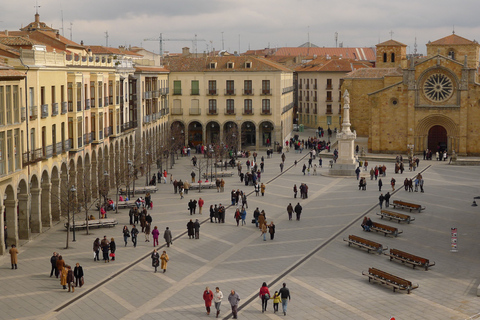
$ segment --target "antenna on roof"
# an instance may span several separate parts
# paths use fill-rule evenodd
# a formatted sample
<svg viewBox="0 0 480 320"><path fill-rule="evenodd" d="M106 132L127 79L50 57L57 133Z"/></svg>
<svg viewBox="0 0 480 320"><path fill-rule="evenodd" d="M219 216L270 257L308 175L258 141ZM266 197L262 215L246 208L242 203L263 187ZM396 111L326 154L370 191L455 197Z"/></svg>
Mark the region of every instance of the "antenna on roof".
<svg viewBox="0 0 480 320"><path fill-rule="evenodd" d="M335 47L338 47L338 32L335 32L334 36L335 38Z"/></svg>
<svg viewBox="0 0 480 320"><path fill-rule="evenodd" d="M389 32L391 36L391 39L393 39L393 36L394 32L392 30Z"/></svg>
<svg viewBox="0 0 480 320"><path fill-rule="evenodd" d="M38 0L36 0L36 5L34 6L36 9L36 15L38 15L38 8L40 8L40 6L38 4Z"/></svg>
<svg viewBox="0 0 480 320"><path fill-rule="evenodd" d="M72 38L73 40L72 36L73 24L74 23L70 22L70 28L68 28L70 31L70 40L73 41Z"/></svg>
<svg viewBox="0 0 480 320"><path fill-rule="evenodd" d="M222 30L221 35L222 33L222 50L224 50L224 33Z"/></svg>
<svg viewBox="0 0 480 320"><path fill-rule="evenodd" d="M307 40L308 46L310 49L310 38L309 29L309 25L307 28Z"/></svg>
<svg viewBox="0 0 480 320"><path fill-rule="evenodd" d="M416 56L417 52L417 40L415 36L414 49L414 56Z"/></svg>
<svg viewBox="0 0 480 320"><path fill-rule="evenodd" d="M62 36L64 36L64 23L63 14L63 10L61 10L61 23L62 27L61 28L62 32Z"/></svg>
<svg viewBox="0 0 480 320"><path fill-rule="evenodd" d="M452 35L453 34L455 34L455 26L453 25Z"/></svg>
<svg viewBox="0 0 480 320"><path fill-rule="evenodd" d="M108 37L109 39L108 31L105 32L106 43L106 47L108 47Z"/></svg>

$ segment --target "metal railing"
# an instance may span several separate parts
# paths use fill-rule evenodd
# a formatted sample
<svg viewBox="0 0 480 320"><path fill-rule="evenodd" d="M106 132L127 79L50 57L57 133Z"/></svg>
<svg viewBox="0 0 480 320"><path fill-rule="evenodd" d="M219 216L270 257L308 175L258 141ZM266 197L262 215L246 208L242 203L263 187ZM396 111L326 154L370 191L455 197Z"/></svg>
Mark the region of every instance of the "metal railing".
<svg viewBox="0 0 480 320"><path fill-rule="evenodd" d="M27 108L23 107L21 109L21 120L22 122L26 120L26 109Z"/></svg>
<svg viewBox="0 0 480 320"><path fill-rule="evenodd" d="M272 89L262 89L262 94L260 95L272 95Z"/></svg>
<svg viewBox="0 0 480 320"><path fill-rule="evenodd" d="M62 102L61 105L61 114L66 114L67 112L68 107L67 106L67 102Z"/></svg>
<svg viewBox="0 0 480 320"><path fill-rule="evenodd" d="M207 89L206 91L206 95L218 95L218 93L217 89Z"/></svg>
<svg viewBox="0 0 480 320"><path fill-rule="evenodd" d="M90 99L86 99L85 102L85 110L89 110L90 108Z"/></svg>
<svg viewBox="0 0 480 320"><path fill-rule="evenodd" d="M38 115L38 107L36 106L31 106L30 109L30 114L29 112L30 119L36 119Z"/></svg>
<svg viewBox="0 0 480 320"><path fill-rule="evenodd" d="M236 89L225 89L224 91L224 95L231 96L236 95Z"/></svg>
<svg viewBox="0 0 480 320"><path fill-rule="evenodd" d="M225 115L235 115L235 109L233 108L234 109L230 108L225 108Z"/></svg>
<svg viewBox="0 0 480 320"><path fill-rule="evenodd" d="M41 118L44 119L42 118L47 118L48 116L48 104L45 104L41 105Z"/></svg>
<svg viewBox="0 0 480 320"><path fill-rule="evenodd" d="M201 115L201 109L199 108L190 108L189 112L191 116L192 115Z"/></svg>
<svg viewBox="0 0 480 320"><path fill-rule="evenodd" d="M288 86L290 87L286 87L282 89L282 94L284 94L294 91L294 86Z"/></svg>
<svg viewBox="0 0 480 320"><path fill-rule="evenodd" d="M254 89L242 89L242 95L254 95Z"/></svg>

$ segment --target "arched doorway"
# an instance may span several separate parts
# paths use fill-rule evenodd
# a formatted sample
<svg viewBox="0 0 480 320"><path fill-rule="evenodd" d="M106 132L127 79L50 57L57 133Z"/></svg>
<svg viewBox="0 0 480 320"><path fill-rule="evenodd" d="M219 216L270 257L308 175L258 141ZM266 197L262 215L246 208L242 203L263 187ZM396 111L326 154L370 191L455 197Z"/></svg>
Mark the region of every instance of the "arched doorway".
<svg viewBox="0 0 480 320"><path fill-rule="evenodd" d="M447 135L447 131L444 127L439 125L435 125L430 128L428 134L428 149L433 151L431 152L442 152L446 150L447 148L447 141L448 143Z"/></svg>
<svg viewBox="0 0 480 320"><path fill-rule="evenodd" d="M221 142L220 139L220 126L217 122L211 121L213 122L209 122L206 126L206 143L209 144L218 144Z"/></svg>
<svg viewBox="0 0 480 320"><path fill-rule="evenodd" d="M273 133L274 127L272 123L267 121L260 123L261 136L262 142L262 146L265 146L270 147L272 144Z"/></svg>
<svg viewBox="0 0 480 320"><path fill-rule="evenodd" d="M189 124L188 129L188 146L192 147L203 143L202 129L202 125L197 121L194 121Z"/></svg>
<svg viewBox="0 0 480 320"><path fill-rule="evenodd" d="M251 121L247 121L242 124L241 131L241 136L242 140L241 141L242 147L249 146L255 146L256 144L256 129L254 123L250 122Z"/></svg>

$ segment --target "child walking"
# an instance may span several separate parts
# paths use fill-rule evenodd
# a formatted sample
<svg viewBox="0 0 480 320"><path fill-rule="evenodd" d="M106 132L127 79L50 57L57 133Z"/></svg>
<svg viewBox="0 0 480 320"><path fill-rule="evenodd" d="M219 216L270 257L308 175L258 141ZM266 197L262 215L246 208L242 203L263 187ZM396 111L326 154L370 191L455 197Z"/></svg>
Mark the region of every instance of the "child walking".
<svg viewBox="0 0 480 320"><path fill-rule="evenodd" d="M281 304L281 298L278 292L279 291L275 291L274 296L270 298L273 299L273 303L274 313L278 312L278 306L280 302Z"/></svg>

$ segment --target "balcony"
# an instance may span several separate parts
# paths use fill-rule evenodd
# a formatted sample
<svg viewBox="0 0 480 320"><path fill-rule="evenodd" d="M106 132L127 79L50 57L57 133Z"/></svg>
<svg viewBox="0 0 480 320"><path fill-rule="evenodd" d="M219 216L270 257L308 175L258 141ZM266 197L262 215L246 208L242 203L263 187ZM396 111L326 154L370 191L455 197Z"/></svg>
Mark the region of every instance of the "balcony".
<svg viewBox="0 0 480 320"><path fill-rule="evenodd" d="M183 108L172 108L172 115L183 115Z"/></svg>
<svg viewBox="0 0 480 320"><path fill-rule="evenodd" d="M38 107L36 106L31 106L30 109L29 116L31 120L33 119L37 119L38 115Z"/></svg>
<svg viewBox="0 0 480 320"><path fill-rule="evenodd" d="M191 95L199 95L200 94L200 90L198 89L191 89Z"/></svg>
<svg viewBox="0 0 480 320"><path fill-rule="evenodd" d="M218 114L216 109L209 109L208 111L208 115L217 115Z"/></svg>
<svg viewBox="0 0 480 320"><path fill-rule="evenodd" d="M305 99L305 101L308 101L306 102L310 101L310 97L308 96L306 96Z"/></svg>
<svg viewBox="0 0 480 320"><path fill-rule="evenodd" d="M153 96L151 91L147 91L145 92L144 93L144 97L142 98L147 99L151 99L152 97Z"/></svg>
<svg viewBox="0 0 480 320"><path fill-rule="evenodd" d="M264 115L271 115L271 110L269 109L262 109L262 110L261 114Z"/></svg>
<svg viewBox="0 0 480 320"><path fill-rule="evenodd" d="M290 103L284 107L283 106L282 114L288 111L294 107L294 103L292 102ZM301 113L301 109L299 107L298 112Z"/></svg>
<svg viewBox="0 0 480 320"><path fill-rule="evenodd" d="M67 102L62 102L61 105L61 113L62 115L67 113L67 108L68 110L67 105L68 105Z"/></svg>
<svg viewBox="0 0 480 320"><path fill-rule="evenodd" d="M54 156L58 155L62 153L64 148L63 147L63 142L59 142L55 144L55 146L53 150L53 154Z"/></svg>
<svg viewBox="0 0 480 320"><path fill-rule="evenodd" d="M26 109L27 108L23 107L21 109L21 120L23 123L26 119Z"/></svg>
<svg viewBox="0 0 480 320"><path fill-rule="evenodd" d="M301 96L299 96L298 99L299 101L303 101L303 97Z"/></svg>
<svg viewBox="0 0 480 320"><path fill-rule="evenodd" d="M82 110L82 105L81 101L77 101L77 112L83 111Z"/></svg>
<svg viewBox="0 0 480 320"><path fill-rule="evenodd" d="M207 89L206 94L206 95L210 96L214 96L218 95L218 93L217 89Z"/></svg>
<svg viewBox="0 0 480 320"><path fill-rule="evenodd" d="M282 94L287 94L285 93L293 92L294 90L294 86L288 86L290 87L286 87L282 89Z"/></svg>
<svg viewBox="0 0 480 320"><path fill-rule="evenodd" d="M169 88L161 88L160 91L161 95L165 95L169 94ZM181 95L181 91L180 89L180 93Z"/></svg>
<svg viewBox="0 0 480 320"><path fill-rule="evenodd" d="M235 115L235 109L233 108L225 108L225 115Z"/></svg>
<svg viewBox="0 0 480 320"><path fill-rule="evenodd" d="M142 122L146 123L150 123L152 120L150 115L146 115L145 117L144 115L144 121Z"/></svg>
<svg viewBox="0 0 480 320"><path fill-rule="evenodd" d="M325 88L327 90L333 90L333 86L331 84L327 84Z"/></svg>
<svg viewBox="0 0 480 320"><path fill-rule="evenodd" d="M62 153L63 153L67 152L71 150L73 145L73 139L67 139L64 144L63 147Z"/></svg>
<svg viewBox="0 0 480 320"><path fill-rule="evenodd" d="M298 86L298 90L299 88L300 90L304 88L303 87L302 84L299 84Z"/></svg>
<svg viewBox="0 0 480 320"><path fill-rule="evenodd" d="M315 95L313 98L313 102L317 102L317 97Z"/></svg>
<svg viewBox="0 0 480 320"><path fill-rule="evenodd" d="M119 105L120 103L120 97L118 96L116 96L116 105Z"/></svg>
<svg viewBox="0 0 480 320"><path fill-rule="evenodd" d="M310 109L308 108L306 108L305 111L306 114L309 114L310 113Z"/></svg>
<svg viewBox="0 0 480 320"><path fill-rule="evenodd" d="M90 99L86 99L85 102L85 110L89 110L90 108Z"/></svg>
<svg viewBox="0 0 480 320"><path fill-rule="evenodd" d="M104 139L103 130L100 130L98 136L99 136L99 140L103 140Z"/></svg>
<svg viewBox="0 0 480 320"><path fill-rule="evenodd" d="M236 89L225 89L224 91L224 95L227 96L235 96L236 94Z"/></svg>
<svg viewBox="0 0 480 320"><path fill-rule="evenodd" d="M191 115L201 115L201 109L199 108L190 108L189 113Z"/></svg>
<svg viewBox="0 0 480 320"><path fill-rule="evenodd" d="M314 84L313 89L313 90L317 90L318 89L317 84Z"/></svg>
<svg viewBox="0 0 480 320"><path fill-rule="evenodd" d="M95 108L96 107L95 102L96 102L95 98L91 98L93 99L90 99L90 102L91 108Z"/></svg>
<svg viewBox="0 0 480 320"><path fill-rule="evenodd" d="M327 95L327 99L326 97L325 102L332 102L332 100L333 102L332 97L328 97Z"/></svg>
<svg viewBox="0 0 480 320"><path fill-rule="evenodd" d="M272 95L272 90L270 89L262 89L262 94L260 95Z"/></svg>
<svg viewBox="0 0 480 320"><path fill-rule="evenodd" d="M309 90L310 88L309 83L306 84L306 89Z"/></svg>
<svg viewBox="0 0 480 320"><path fill-rule="evenodd" d="M252 115L254 114L253 110L248 110L248 109L246 110L244 109L242 114L245 115Z"/></svg>
<svg viewBox="0 0 480 320"><path fill-rule="evenodd" d="M254 89L242 89L242 95L247 96L255 95L254 94Z"/></svg>
<svg viewBox="0 0 480 320"><path fill-rule="evenodd" d="M53 103L52 106L52 116L57 116L58 114L58 103Z"/></svg>
<svg viewBox="0 0 480 320"><path fill-rule="evenodd" d="M24 166L46 159L46 153L44 149L45 148L39 148L34 150L23 153L22 161L23 165Z"/></svg>
<svg viewBox="0 0 480 320"><path fill-rule="evenodd" d="M173 95L182 95L182 89L174 89L173 91Z"/></svg>

